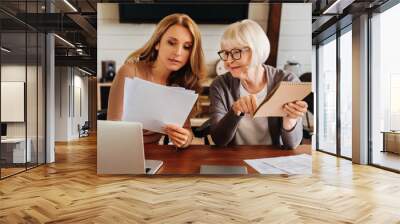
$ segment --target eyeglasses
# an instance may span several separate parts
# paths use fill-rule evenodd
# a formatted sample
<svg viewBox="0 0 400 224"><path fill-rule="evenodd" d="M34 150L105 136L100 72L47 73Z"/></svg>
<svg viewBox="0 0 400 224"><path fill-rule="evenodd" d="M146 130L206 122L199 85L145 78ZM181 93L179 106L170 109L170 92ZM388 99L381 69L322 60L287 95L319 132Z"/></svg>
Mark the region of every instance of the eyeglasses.
<svg viewBox="0 0 400 224"><path fill-rule="evenodd" d="M239 60L241 57L243 51L246 51L250 49L249 47L245 47L240 49L235 48L229 51L223 50L219 51L218 54L221 59L221 60L226 61L228 60L230 54L233 60Z"/></svg>

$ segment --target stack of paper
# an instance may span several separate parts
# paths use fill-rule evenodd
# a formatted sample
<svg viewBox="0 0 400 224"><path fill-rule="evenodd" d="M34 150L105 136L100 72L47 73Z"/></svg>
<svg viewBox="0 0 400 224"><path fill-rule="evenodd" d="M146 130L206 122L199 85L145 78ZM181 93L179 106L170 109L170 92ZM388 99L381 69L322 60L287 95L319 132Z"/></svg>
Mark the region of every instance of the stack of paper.
<svg viewBox="0 0 400 224"><path fill-rule="evenodd" d="M122 120L138 122L142 123L144 129L160 133L164 133L163 128L166 124L174 124L183 127L183 126L197 99L198 95L194 91L185 89L181 87L175 87L165 86L157 84L137 78L131 79L126 77L125 81L124 94L124 107Z"/></svg>
<svg viewBox="0 0 400 224"><path fill-rule="evenodd" d="M287 156L267 158L248 160L244 160L246 163L262 174L312 174L312 156L307 154L300 154L302 155Z"/></svg>

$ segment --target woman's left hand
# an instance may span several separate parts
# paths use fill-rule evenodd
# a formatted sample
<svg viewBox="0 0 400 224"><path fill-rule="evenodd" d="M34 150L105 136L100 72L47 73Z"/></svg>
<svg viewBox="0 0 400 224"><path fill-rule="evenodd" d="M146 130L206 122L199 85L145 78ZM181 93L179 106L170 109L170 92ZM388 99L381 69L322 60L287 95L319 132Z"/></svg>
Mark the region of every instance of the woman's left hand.
<svg viewBox="0 0 400 224"><path fill-rule="evenodd" d="M288 103L283 106L283 111L287 114L284 118L283 116L283 128L286 130L291 130L296 124L298 119L304 116L304 115L307 111L308 105L305 101L296 101L294 102Z"/></svg>
<svg viewBox="0 0 400 224"><path fill-rule="evenodd" d="M193 137L192 133L188 129L182 128L176 125L170 124L169 124L164 127L164 130L174 145L180 148L183 148L189 146L191 142Z"/></svg>

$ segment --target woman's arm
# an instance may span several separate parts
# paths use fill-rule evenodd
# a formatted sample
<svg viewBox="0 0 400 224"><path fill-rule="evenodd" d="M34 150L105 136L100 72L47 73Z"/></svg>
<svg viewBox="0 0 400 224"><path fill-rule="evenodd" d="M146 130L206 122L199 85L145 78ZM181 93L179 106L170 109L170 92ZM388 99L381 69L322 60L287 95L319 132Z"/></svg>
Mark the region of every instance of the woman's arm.
<svg viewBox="0 0 400 224"><path fill-rule="evenodd" d="M299 101L285 104L283 109L288 116L282 118L282 123L281 134L282 142L284 147L290 149L295 149L301 143L303 136L303 132L302 117L307 110L307 103L303 101ZM298 77L292 73L287 73L282 71L277 74L276 78L280 79L280 81L300 82ZM300 105L293 105L298 103Z"/></svg>
<svg viewBox="0 0 400 224"><path fill-rule="evenodd" d="M133 77L135 76L134 71L134 65L132 65L124 64L119 70L117 74L112 83L110 90L108 104L107 119L109 120L113 120L117 121L122 119L123 108L124 88L125 78L128 77Z"/></svg>
<svg viewBox="0 0 400 224"><path fill-rule="evenodd" d="M296 121L298 122L290 129L289 130L282 127L281 134L282 132L281 138L282 136L282 142L284 147L290 149L294 149L298 147L302 140L303 136L303 131L302 118L300 118Z"/></svg>
<svg viewBox="0 0 400 224"><path fill-rule="evenodd" d="M228 110L219 91L222 87L217 80L210 86L210 111L211 129L210 133L213 140L216 145L222 146L226 146L231 142L235 135L238 124L241 118L240 116L237 116L231 107Z"/></svg>
<svg viewBox="0 0 400 224"><path fill-rule="evenodd" d="M298 101L285 104L283 109L287 116L283 117L282 122L282 140L285 146L293 149L297 147L300 143L302 139L303 135L303 131L302 118L307 111L308 104L304 101Z"/></svg>

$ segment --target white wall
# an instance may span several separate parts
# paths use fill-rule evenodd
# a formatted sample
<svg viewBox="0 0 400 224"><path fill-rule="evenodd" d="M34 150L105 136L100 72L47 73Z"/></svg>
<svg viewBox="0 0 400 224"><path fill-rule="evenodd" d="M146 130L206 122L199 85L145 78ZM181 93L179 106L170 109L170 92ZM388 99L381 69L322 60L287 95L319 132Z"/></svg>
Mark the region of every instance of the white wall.
<svg viewBox="0 0 400 224"><path fill-rule="evenodd" d="M117 70L123 64L128 55L145 44L145 42L149 39L155 28L156 24L123 24L119 23L119 17L118 4L114 3L103 3L98 4L97 27L98 48L97 55L97 64L98 78L101 78L101 61L106 60L115 60ZM202 38L202 44L208 69L208 73L212 76L215 75L215 64L219 58L217 53L220 49L219 45L220 39L225 29L229 24L199 24L199 26ZM260 24L265 30L267 26L268 12L268 4L258 3L251 3L249 7L249 18L254 20Z"/></svg>
<svg viewBox="0 0 400 224"><path fill-rule="evenodd" d="M25 65L2 65L1 68L1 81L19 81L23 82L27 81L25 79L26 72L25 69L26 69ZM35 67L29 66L26 68L28 69L28 73Z"/></svg>
<svg viewBox="0 0 400 224"><path fill-rule="evenodd" d="M263 3L250 3L249 5L248 18L253 20L257 22L263 29L266 33L267 31L268 22L269 12L269 4Z"/></svg>
<svg viewBox="0 0 400 224"><path fill-rule="evenodd" d="M279 39L277 63L277 68L283 68L287 61L288 60L294 60L300 63L302 68L302 73L308 72L312 72L312 65L311 61L312 53L312 18L311 3L287 3L282 5L281 23Z"/></svg>
<svg viewBox="0 0 400 224"><path fill-rule="evenodd" d="M78 75L76 74L77 70L75 70L74 84L75 88L75 97L74 95L75 101L75 115L73 112L74 117L72 125L73 129L72 130L72 135L75 137L79 135L77 127L79 123L82 126L85 122L89 120L89 115L88 111L89 107L88 96L88 77L86 76L82 76L82 73L78 73ZM80 89L80 99L76 96L78 96L76 90ZM78 107L82 107L79 109L83 111L80 112ZM77 104L79 104L78 100L80 100L80 105Z"/></svg>
<svg viewBox="0 0 400 224"><path fill-rule="evenodd" d="M69 138L68 134L69 130L68 117L69 119L69 94L68 96L70 82L69 69L68 67L56 67L55 70L55 141L67 141Z"/></svg>
<svg viewBox="0 0 400 224"><path fill-rule="evenodd" d="M26 79L26 71L28 75L27 100L27 107L29 108L27 112L28 128L28 138L30 133L36 133L36 124L37 116L35 112L37 107L36 90L36 80L32 79L28 74L36 74L36 67L32 66L18 65L1 65L1 81L13 81L26 82L25 77ZM7 126L7 137L25 137L25 122L10 122ZM1 110L7 110L7 108L1 108Z"/></svg>
<svg viewBox="0 0 400 224"><path fill-rule="evenodd" d="M1 80L4 81L20 81L25 82L26 67L21 65L2 65L1 68ZM7 136L10 137L25 137L25 123L23 122L13 122L7 124ZM32 68L31 66L26 69L31 70ZM5 110L7 108L1 108L1 110Z"/></svg>
<svg viewBox="0 0 400 224"><path fill-rule="evenodd" d="M44 75L40 66L27 66L19 64L5 64L1 66L1 81L13 81L24 82L26 85L26 107L22 107L23 113L26 113L27 118L25 122L7 122L7 137L13 138L14 137L18 138L27 136L30 140L31 144L31 149L33 161L36 161L36 153L39 153L39 162L44 163L44 144L45 146L44 137L45 132L44 127L45 120L43 109L44 111L44 94L45 90L43 89L44 81ZM10 110L10 108L1 108L1 110ZM1 97L7 97L6 95Z"/></svg>
<svg viewBox="0 0 400 224"><path fill-rule="evenodd" d="M84 76L79 70L69 67L56 67L55 86L55 141L67 141L78 138L78 124L83 125L88 119L88 78ZM77 105L81 105L82 113L81 114ZM81 93L78 93L79 89ZM80 97L76 97L80 95Z"/></svg>

